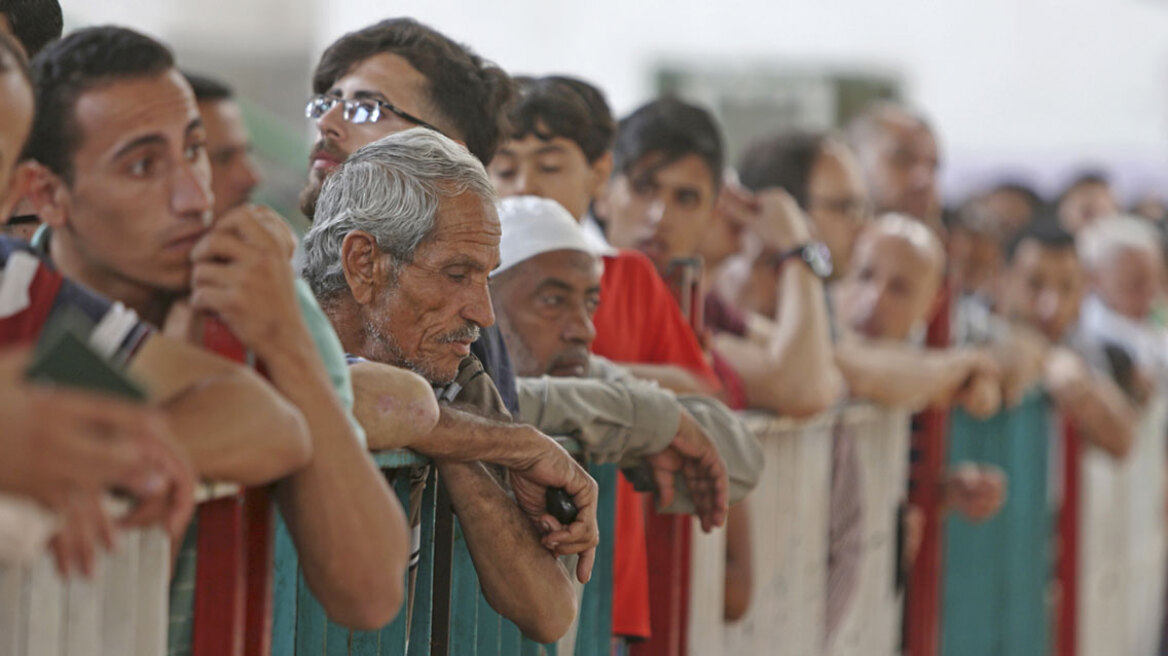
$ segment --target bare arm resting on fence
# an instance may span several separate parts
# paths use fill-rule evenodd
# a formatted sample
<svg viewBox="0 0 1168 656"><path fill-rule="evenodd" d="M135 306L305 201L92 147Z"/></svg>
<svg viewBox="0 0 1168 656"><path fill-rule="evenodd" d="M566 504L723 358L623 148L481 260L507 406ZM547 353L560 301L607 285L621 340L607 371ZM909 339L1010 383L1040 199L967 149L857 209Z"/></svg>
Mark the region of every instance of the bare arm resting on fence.
<svg viewBox="0 0 1168 656"><path fill-rule="evenodd" d="M203 478L255 485L268 483L303 466L311 456L311 443L303 417L295 407L252 371L194 346L160 335L152 335L129 365L129 372L144 384L150 396L164 410L176 438L188 453L197 472Z"/></svg>
<svg viewBox="0 0 1168 656"><path fill-rule="evenodd" d="M461 463L438 460L439 482L446 486L463 530L486 599L495 610L512 621L532 640L542 643L553 642L563 636L575 618L576 609L575 593L567 573L554 554L540 544L537 529L479 463Z"/></svg>
<svg viewBox="0 0 1168 656"><path fill-rule="evenodd" d="M368 448L373 451L402 448L411 448L423 453L423 439L428 437L438 423L439 407L432 388L424 378L408 370L370 361L362 361L350 365L354 397L353 415L365 430ZM467 455L474 459L474 454Z"/></svg>
<svg viewBox="0 0 1168 656"><path fill-rule="evenodd" d="M276 498L299 553L306 580L331 619L357 629L377 629L390 621L400 608L404 596L403 581L409 555L408 530L403 511L367 453L336 392L299 309L291 265L291 236L280 218L269 211L251 207L252 211L225 215L195 249L192 306L217 313L235 333L266 364L273 386L302 411L313 440L313 456L308 465L276 484Z"/></svg>
<svg viewBox="0 0 1168 656"><path fill-rule="evenodd" d="M723 524L728 505L743 497L757 482L762 454L753 435L719 401L703 396L679 397L649 381L636 379L628 369L598 356L590 357L588 378L559 377L519 378L520 418L548 433L576 435L591 456L601 462L618 462L631 467L645 460L658 476L659 499L666 512L699 514L707 530ZM688 464L695 466L689 470L692 480L677 472ZM718 457L701 464L710 450ZM702 500L697 505L691 488L696 489ZM753 460L740 458L743 453L753 454Z"/></svg>
<svg viewBox="0 0 1168 656"><path fill-rule="evenodd" d="M714 336L713 346L742 377L750 407L769 410L783 416L808 417L824 411L837 400L842 390L840 375L833 362L829 323L822 281L800 262L789 262L780 272L777 319L773 321L757 314L749 317L747 338L722 333ZM754 194L733 183L725 186L719 197L719 211L744 215L743 222L752 226L765 245L780 253L812 241L806 218L788 193L777 189Z"/></svg>
<svg viewBox="0 0 1168 656"><path fill-rule="evenodd" d="M987 354L975 349L925 350L887 341L873 341L850 338L836 346L836 361L853 398L867 399L888 406L914 410L951 403L961 404L975 416L988 416L997 411L1000 400L997 365ZM999 394L988 403L983 398L987 389L991 396L995 389Z"/></svg>
<svg viewBox="0 0 1168 656"><path fill-rule="evenodd" d="M1063 347L1052 347L1046 357L1045 380L1046 388L1058 406L1079 429L1083 437L1116 458L1124 458L1131 448L1135 423L1135 412L1131 404L1117 385L1106 376L1093 373L1079 355Z"/></svg>

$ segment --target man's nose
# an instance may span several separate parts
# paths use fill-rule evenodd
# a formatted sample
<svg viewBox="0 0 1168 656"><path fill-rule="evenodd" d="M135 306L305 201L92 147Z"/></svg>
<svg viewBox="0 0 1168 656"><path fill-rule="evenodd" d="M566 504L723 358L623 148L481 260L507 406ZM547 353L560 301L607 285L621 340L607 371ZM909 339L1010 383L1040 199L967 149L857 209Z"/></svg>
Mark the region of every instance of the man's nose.
<svg viewBox="0 0 1168 656"><path fill-rule="evenodd" d="M464 305L461 313L461 317L483 328L489 327L495 323L495 316L488 288L485 282L480 289L476 289Z"/></svg>
<svg viewBox="0 0 1168 656"><path fill-rule="evenodd" d="M336 102L331 108L318 118L315 121L319 134L323 137L327 137L335 141L344 141L347 137L348 124L343 117L344 102Z"/></svg>
<svg viewBox="0 0 1168 656"><path fill-rule="evenodd" d="M263 183L264 178L254 158L249 153L243 157L241 166L240 179L241 187L249 193Z"/></svg>
<svg viewBox="0 0 1168 656"><path fill-rule="evenodd" d="M539 196L543 196L537 176L533 175L531 171L522 169L518 172L517 188L520 195Z"/></svg>
<svg viewBox="0 0 1168 656"><path fill-rule="evenodd" d="M566 320L562 333L562 339L567 342L581 344L590 348L596 336L595 326L586 307L580 306Z"/></svg>
<svg viewBox="0 0 1168 656"><path fill-rule="evenodd" d="M1035 306L1035 309L1039 317L1043 319L1050 319L1056 314L1059 303L1059 296L1057 292L1051 290L1047 290L1040 293Z"/></svg>
<svg viewBox="0 0 1168 656"><path fill-rule="evenodd" d="M203 215L212 211L213 205L213 193L210 186L210 176L208 167L203 164L190 162L184 159L180 165L176 168L171 197L172 208L175 214L182 216L196 215L201 219Z"/></svg>
<svg viewBox="0 0 1168 656"><path fill-rule="evenodd" d="M649 203L645 217L647 225L655 229L663 223L668 213L668 208L666 202L662 199L655 199Z"/></svg>

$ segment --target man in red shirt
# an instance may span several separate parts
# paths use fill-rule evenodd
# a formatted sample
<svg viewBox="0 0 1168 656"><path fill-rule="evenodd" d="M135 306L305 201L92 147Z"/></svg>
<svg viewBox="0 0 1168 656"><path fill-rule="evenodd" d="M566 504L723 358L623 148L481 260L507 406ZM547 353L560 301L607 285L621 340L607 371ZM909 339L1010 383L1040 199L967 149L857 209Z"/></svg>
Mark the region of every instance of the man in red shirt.
<svg viewBox="0 0 1168 656"><path fill-rule="evenodd" d="M487 169L500 196L532 195L552 198L581 222L598 251L605 253L600 303L592 319L597 333L592 352L625 365L638 376L652 379L677 393L711 393L721 387L695 335L665 283L661 280L651 262L641 253L609 247L589 208L604 186L612 170L611 144L617 127L602 92L584 81L560 76L518 79L518 99L511 111L512 136L500 148ZM618 481L614 575L613 634L642 640L650 636L648 565L642 497L623 476Z"/></svg>

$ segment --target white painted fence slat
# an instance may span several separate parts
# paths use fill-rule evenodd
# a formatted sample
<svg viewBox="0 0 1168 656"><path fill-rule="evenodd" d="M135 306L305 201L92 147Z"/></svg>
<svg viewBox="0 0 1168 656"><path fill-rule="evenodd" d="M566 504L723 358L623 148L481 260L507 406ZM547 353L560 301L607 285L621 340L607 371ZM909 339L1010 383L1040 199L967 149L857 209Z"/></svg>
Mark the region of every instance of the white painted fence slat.
<svg viewBox="0 0 1168 656"><path fill-rule="evenodd" d="M908 457L908 418L905 412L856 406L803 423L747 414L746 419L762 443L767 465L757 488L749 495L754 586L750 609L742 621L728 625L721 623L725 549L724 533L707 536L695 532L691 581L689 654L764 654L778 656L892 656L899 652L900 598L895 588L896 508L905 495ZM857 591L832 645L824 645L830 488L833 427L838 420L850 424L860 460L864 501L864 550Z"/></svg>
<svg viewBox="0 0 1168 656"><path fill-rule="evenodd" d="M1080 600L1078 610L1077 636L1080 656L1110 656L1114 654L1152 656L1156 655L1163 610L1166 548L1163 506L1165 495L1165 428L1168 404L1161 396L1142 414L1131 452L1120 463L1097 450L1088 448L1083 457L1081 524Z"/></svg>
<svg viewBox="0 0 1168 656"><path fill-rule="evenodd" d="M866 416L856 418L852 423L861 471L864 504L863 513L864 554L855 594L826 653L836 656L892 655L899 652L900 631L902 611L902 593L895 588L897 558L897 507L905 499L908 462L909 434L907 413L891 410L874 410Z"/></svg>
<svg viewBox="0 0 1168 656"><path fill-rule="evenodd" d="M165 651L165 645L169 572L169 541L163 530L150 530L121 533L117 550L100 556L95 577L91 582L75 577L65 582L59 577L50 554L42 554L31 565L0 567L0 656L161 656Z"/></svg>

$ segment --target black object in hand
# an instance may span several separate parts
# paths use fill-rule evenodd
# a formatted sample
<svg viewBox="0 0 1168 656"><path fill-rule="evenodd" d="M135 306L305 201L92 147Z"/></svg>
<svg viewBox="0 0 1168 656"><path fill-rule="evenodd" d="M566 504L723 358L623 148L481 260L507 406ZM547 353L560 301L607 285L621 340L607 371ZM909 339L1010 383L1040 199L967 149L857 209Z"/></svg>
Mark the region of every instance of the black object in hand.
<svg viewBox="0 0 1168 656"><path fill-rule="evenodd" d="M569 525L575 521L579 512L571 497L563 488L555 487L549 487L546 491L546 509L555 519L565 526Z"/></svg>

